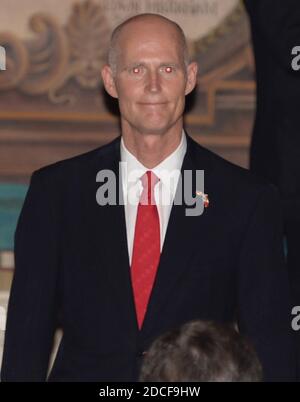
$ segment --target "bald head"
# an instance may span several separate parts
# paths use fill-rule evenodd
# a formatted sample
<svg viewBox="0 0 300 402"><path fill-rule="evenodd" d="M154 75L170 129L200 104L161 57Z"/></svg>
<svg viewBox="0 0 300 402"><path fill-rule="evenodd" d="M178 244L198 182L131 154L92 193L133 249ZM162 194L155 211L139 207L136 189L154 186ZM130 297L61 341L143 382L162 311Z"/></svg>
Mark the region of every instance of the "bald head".
<svg viewBox="0 0 300 402"><path fill-rule="evenodd" d="M128 30L132 29L136 30L137 37L139 33L139 28L143 28L148 25L155 33L156 29L163 28L168 31L169 35L173 36L174 40L178 47L182 58L182 60L186 67L189 63L188 49L184 32L178 24L161 15L155 14L139 14L128 19L116 27L112 33L108 55L108 63L114 73L117 71L118 57L121 51L120 43L122 38Z"/></svg>
<svg viewBox="0 0 300 402"><path fill-rule="evenodd" d="M196 86L198 66L196 62L188 63L185 37L180 27L173 22L161 16L148 14L134 16L115 29L112 36L109 58L110 65L104 65L101 72L104 86L109 95L118 99L121 121L122 134L128 143L131 142L132 150L149 141L144 150L150 149L155 142L158 150L162 145L156 142L158 137L163 142L168 142L166 155L177 147L182 136L183 118L185 98Z"/></svg>

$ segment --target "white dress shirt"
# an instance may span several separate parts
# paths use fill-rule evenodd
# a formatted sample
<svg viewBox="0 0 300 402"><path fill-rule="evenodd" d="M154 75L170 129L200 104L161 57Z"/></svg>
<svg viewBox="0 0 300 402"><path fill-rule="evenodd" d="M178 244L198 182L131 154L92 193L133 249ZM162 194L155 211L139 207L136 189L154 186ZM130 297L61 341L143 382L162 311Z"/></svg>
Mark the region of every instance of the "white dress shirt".
<svg viewBox="0 0 300 402"><path fill-rule="evenodd" d="M187 147L187 142L185 133L183 132L180 144L177 149L158 165L152 169L147 168L137 160L135 156L129 152L124 143L123 138L121 138L121 171L125 213L129 261L131 266L132 255L136 218L138 205L143 188L140 179L146 171L150 170L159 178L159 182L155 185L154 192L155 201L158 209L160 224L160 248L162 249L169 219L183 161Z"/></svg>

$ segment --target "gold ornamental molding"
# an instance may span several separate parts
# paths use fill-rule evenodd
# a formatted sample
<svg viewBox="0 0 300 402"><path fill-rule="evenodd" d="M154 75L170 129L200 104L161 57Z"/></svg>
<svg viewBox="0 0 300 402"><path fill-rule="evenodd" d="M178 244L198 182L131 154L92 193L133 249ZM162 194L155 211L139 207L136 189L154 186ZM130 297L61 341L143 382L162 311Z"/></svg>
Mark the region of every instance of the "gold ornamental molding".
<svg viewBox="0 0 300 402"><path fill-rule="evenodd" d="M113 122L117 122L119 118L109 113L90 113L58 112L13 112L15 111L7 112L0 112L0 120L30 121L45 122L57 121L60 122L80 122L84 123L87 122L92 123Z"/></svg>

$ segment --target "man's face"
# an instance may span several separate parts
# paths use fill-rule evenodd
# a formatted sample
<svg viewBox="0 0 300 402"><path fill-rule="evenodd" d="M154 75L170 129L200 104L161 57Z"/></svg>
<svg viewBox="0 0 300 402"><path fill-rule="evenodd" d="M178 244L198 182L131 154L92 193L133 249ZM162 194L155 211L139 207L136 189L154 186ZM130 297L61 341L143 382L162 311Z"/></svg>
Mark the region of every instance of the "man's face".
<svg viewBox="0 0 300 402"><path fill-rule="evenodd" d="M182 50L180 46L176 30L168 24L155 21L148 23L136 22L124 28L119 39L117 63L115 75L111 80L113 85L108 92L113 96L118 98L123 130L138 132L144 134L163 134L179 122L182 123L182 118L185 102L185 95L191 91L195 85L197 68L194 62L187 69L184 63ZM105 83L105 73L103 77Z"/></svg>

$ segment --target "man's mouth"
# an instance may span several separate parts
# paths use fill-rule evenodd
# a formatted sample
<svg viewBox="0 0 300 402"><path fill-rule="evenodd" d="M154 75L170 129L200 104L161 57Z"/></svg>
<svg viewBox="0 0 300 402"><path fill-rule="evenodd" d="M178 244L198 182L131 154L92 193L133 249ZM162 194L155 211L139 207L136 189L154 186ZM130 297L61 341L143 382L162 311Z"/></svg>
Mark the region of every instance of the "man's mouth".
<svg viewBox="0 0 300 402"><path fill-rule="evenodd" d="M140 105L147 106L162 106L167 104L167 102L139 102Z"/></svg>

